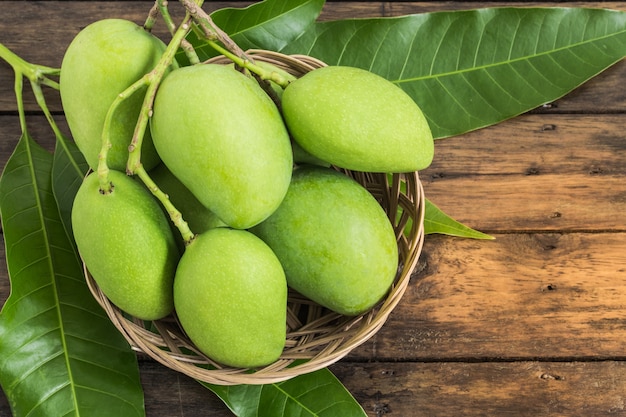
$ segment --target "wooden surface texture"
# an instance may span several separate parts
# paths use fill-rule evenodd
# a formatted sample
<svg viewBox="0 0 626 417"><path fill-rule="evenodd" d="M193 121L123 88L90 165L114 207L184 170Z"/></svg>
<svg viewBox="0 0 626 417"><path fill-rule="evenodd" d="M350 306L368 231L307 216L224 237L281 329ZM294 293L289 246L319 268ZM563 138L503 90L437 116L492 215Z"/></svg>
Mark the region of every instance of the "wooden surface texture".
<svg viewBox="0 0 626 417"><path fill-rule="evenodd" d="M371 416L529 416L533 415L588 416L626 415L626 88L626 62L621 62L558 101L492 127L437 142L434 164L420 174L427 197L455 219L497 237L491 242L427 235L420 262L404 297L379 334L331 368ZM142 23L151 1L1 1L0 6L0 42L32 62L59 67L64 49L81 27L100 17L124 17ZM232 416L231 412L211 393L192 380L140 356L148 417L185 417ZM412 13L502 5L557 5L606 7L626 11L626 2L526 3L465 2L336 2L326 4L321 19L402 15ZM20 135L10 67L0 61L0 169L6 162ZM32 98L27 97L26 108L32 113L30 129L39 142L51 148L54 139ZM3 245L0 266L0 306L10 294ZM7 401L0 391L0 417L11 416ZM242 2L207 2L206 11ZM62 122L59 100L52 95L52 108Z"/></svg>

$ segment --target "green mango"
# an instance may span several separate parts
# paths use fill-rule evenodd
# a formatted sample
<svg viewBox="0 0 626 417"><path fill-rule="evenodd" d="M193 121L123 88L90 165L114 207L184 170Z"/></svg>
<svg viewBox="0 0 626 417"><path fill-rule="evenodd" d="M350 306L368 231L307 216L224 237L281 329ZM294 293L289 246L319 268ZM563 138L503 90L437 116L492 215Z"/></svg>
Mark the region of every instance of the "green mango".
<svg viewBox="0 0 626 417"><path fill-rule="evenodd" d="M225 223L233 228L246 229L268 217L279 205L289 185L293 162L289 136L277 107L255 81L230 67L216 64L201 64L174 70L165 79L157 92L151 124L154 143L162 160L170 170L196 197L200 202L213 212Z"/></svg>
<svg viewBox="0 0 626 417"><path fill-rule="evenodd" d="M343 315L358 315L370 309L384 297L395 278L398 266L398 250L394 230L383 209L372 195L356 181L332 169L315 166L302 166L294 171L290 187L280 207L266 220L250 230L271 247L283 265L289 286L319 304Z"/></svg>
<svg viewBox="0 0 626 417"><path fill-rule="evenodd" d="M93 170L97 170L98 156L102 147L102 132L106 116L111 105L118 95L155 67L165 49L165 44L133 22L122 19L103 19L90 24L78 33L66 50L62 62L59 82L61 100L69 128L78 147ZM145 95L146 87L143 87L119 106L114 116L110 129L110 138L112 146L109 151L107 161L109 168L125 172L128 155L128 149ZM155 166L159 160L148 129L145 134L142 146L142 164L148 170Z"/></svg>
<svg viewBox="0 0 626 417"><path fill-rule="evenodd" d="M282 96L282 111L288 128L293 138L309 153L322 160L346 169L370 172L410 172L424 169L433 161L434 143L431 131L421 110L412 98L397 86L384 78L366 70L343 66L328 66L311 71L287 86Z"/></svg>
<svg viewBox="0 0 626 417"><path fill-rule="evenodd" d="M97 173L91 173L84 180L75 197L71 216L74 236L78 250L88 270L105 295L122 310L140 319L153 320L166 316L173 311L173 281L179 257L179 252L168 220L157 201L141 184L122 172L109 171L109 179L113 186L112 192L101 193Z"/></svg>
<svg viewBox="0 0 626 417"><path fill-rule="evenodd" d="M287 286L283 269L275 255L266 244L248 231L226 228L215 228L198 235L187 247L178 266L174 283L174 302L180 325L198 349L212 359L224 365L243 368L264 366L277 360L284 349L286 334Z"/></svg>

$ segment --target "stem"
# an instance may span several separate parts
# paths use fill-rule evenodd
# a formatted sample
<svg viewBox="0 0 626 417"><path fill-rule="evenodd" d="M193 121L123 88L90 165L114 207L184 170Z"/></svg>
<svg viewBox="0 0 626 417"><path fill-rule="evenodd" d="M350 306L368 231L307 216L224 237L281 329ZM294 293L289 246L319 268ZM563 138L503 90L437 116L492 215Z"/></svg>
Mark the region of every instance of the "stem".
<svg viewBox="0 0 626 417"><path fill-rule="evenodd" d="M156 2L155 2L151 8L145 21L143 27L145 31L151 32L158 17L159 13L159 8Z"/></svg>
<svg viewBox="0 0 626 417"><path fill-rule="evenodd" d="M284 88L289 84L289 80L274 71L267 70L254 64L253 60L222 30L214 23L210 16L195 3L191 0L180 0L188 12L193 17L195 22L199 25L203 32L208 44L220 53L233 61L239 66L248 70L257 75L263 80L272 81Z"/></svg>
<svg viewBox="0 0 626 417"><path fill-rule="evenodd" d="M182 40L186 37L190 29L190 16L186 16L182 23L176 32L173 37L155 68L142 78L143 83L148 85L141 110L129 148L129 156L127 164L127 173L131 176L141 164L140 160L142 143L149 119L152 113L153 104L157 89L165 73L171 65Z"/></svg>
<svg viewBox="0 0 626 417"><path fill-rule="evenodd" d="M154 182L142 166L136 168L136 174L144 183L153 194L161 203L167 211L172 221L179 231L184 241L185 245L188 245L195 238L195 234L190 230L188 224L183 218L181 213L171 202L168 195L163 192Z"/></svg>
<svg viewBox="0 0 626 417"><path fill-rule="evenodd" d="M167 211L173 223L179 231L186 245L192 242L195 237L181 213L173 204L167 196L157 185L148 174L141 162L141 149L148 122L151 116L156 92L166 72L172 65L176 52L184 41L190 29L191 16L187 13L181 25L175 30L171 29L173 36L155 68L134 85L141 87L147 84L147 89L129 148L129 155L127 165L127 175L136 174L145 185L160 202ZM157 0L158 4L162 6L161 12L169 26L172 22L166 7L166 1Z"/></svg>
<svg viewBox="0 0 626 417"><path fill-rule="evenodd" d="M161 14L170 33L173 37L176 30L176 25L173 20L169 12L168 6L168 0L156 0L156 6Z"/></svg>
<svg viewBox="0 0 626 417"><path fill-rule="evenodd" d="M203 30L207 39L212 40L218 40L227 47L228 50L233 52L236 55L240 57L244 57L245 53L225 32L214 23L212 19L197 3L192 0L180 0L186 9Z"/></svg>
<svg viewBox="0 0 626 417"><path fill-rule="evenodd" d="M25 112L23 102L23 77L28 78L37 102L40 107L43 111L54 132L57 137L62 136L61 132L53 118L46 104L41 85L46 85L58 90L59 86L58 82L49 79L46 75L59 75L60 69L30 63L19 56L0 43L0 57L8 63L13 68L15 76L14 90L16 97L21 130L25 134L27 131Z"/></svg>
<svg viewBox="0 0 626 417"><path fill-rule="evenodd" d="M172 18L169 12L168 5L168 0L156 0L156 6L160 12L166 24L171 35L174 36L176 31L177 27ZM187 57L191 65L194 65L200 63L199 58L194 49L191 43L184 38L180 45Z"/></svg>
<svg viewBox="0 0 626 417"><path fill-rule="evenodd" d="M36 65L26 61L14 53L1 43L0 44L0 57L12 67L16 75L25 76L32 82L49 86L57 90L59 89L59 83L46 76L59 75L61 69L40 65Z"/></svg>
<svg viewBox="0 0 626 417"><path fill-rule="evenodd" d="M16 97L17 104L20 124L22 134L25 134L27 131L26 119L25 114L23 103L23 75L19 71L15 70L15 74L14 89Z"/></svg>
<svg viewBox="0 0 626 417"><path fill-rule="evenodd" d="M40 84L34 83L36 82L31 82L31 87L35 96L37 102L39 106L42 110L48 122L54 133L56 138L62 138L63 134L53 118L51 113L48 108Z"/></svg>
<svg viewBox="0 0 626 417"><path fill-rule="evenodd" d="M98 156L98 164L97 171L100 187L100 191L103 193L111 192L112 186L108 178L109 170L107 163L108 152L112 145L110 138L110 130L114 113L122 102L145 86L148 78L145 76L138 80L117 96L108 109L105 119L102 132L102 146Z"/></svg>
<svg viewBox="0 0 626 417"><path fill-rule="evenodd" d="M208 44L217 51L231 60L237 65L250 71L264 81L271 81L277 84L284 89L288 86L291 81L277 72L266 69L257 65L247 57L242 58L234 54L230 51L214 41L206 39Z"/></svg>

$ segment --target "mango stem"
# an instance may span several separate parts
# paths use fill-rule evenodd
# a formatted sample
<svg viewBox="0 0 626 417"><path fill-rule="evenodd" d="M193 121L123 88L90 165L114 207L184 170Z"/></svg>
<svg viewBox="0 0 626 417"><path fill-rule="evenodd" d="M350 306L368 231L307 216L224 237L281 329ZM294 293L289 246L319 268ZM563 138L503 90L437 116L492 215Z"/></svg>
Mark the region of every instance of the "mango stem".
<svg viewBox="0 0 626 417"><path fill-rule="evenodd" d="M289 80L278 73L261 67L255 64L253 60L220 28L215 24L211 17L192 0L180 0L183 5L203 31L204 37L209 45L214 49L231 60L240 67L244 68L257 75L261 80L272 81L284 88L289 84Z"/></svg>
<svg viewBox="0 0 626 417"><path fill-rule="evenodd" d="M181 234L185 245L187 245L192 242L196 235L191 231L187 223L183 218L181 213L173 204L169 198L169 196L162 191L151 178L142 165L139 165L136 169L136 173L146 186L161 203L169 214L170 218L175 226Z"/></svg>
<svg viewBox="0 0 626 417"><path fill-rule="evenodd" d="M174 37L177 27L172 18L169 12L168 5L168 0L156 0L155 5L153 9L156 9L155 13L160 13L169 31L171 36ZM200 63L198 56L195 51L192 44L186 39L183 39L180 44L180 46L185 53L191 65Z"/></svg>
<svg viewBox="0 0 626 417"><path fill-rule="evenodd" d="M99 179L100 191L105 194L111 192L112 186L108 178L109 171L108 162L107 164L108 153L112 145L110 137L110 132L114 114L123 101L127 99L145 86L147 82L146 75L132 84L125 90L116 96L115 100L111 104L106 114L101 137L102 143L101 149L98 155L98 159L97 174Z"/></svg>

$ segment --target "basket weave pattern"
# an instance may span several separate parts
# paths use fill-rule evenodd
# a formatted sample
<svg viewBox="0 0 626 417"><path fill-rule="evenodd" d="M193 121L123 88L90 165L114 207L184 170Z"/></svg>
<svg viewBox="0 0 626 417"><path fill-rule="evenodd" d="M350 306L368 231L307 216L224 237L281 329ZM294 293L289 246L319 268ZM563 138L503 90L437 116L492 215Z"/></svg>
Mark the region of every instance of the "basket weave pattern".
<svg viewBox="0 0 626 417"><path fill-rule="evenodd" d="M355 317L348 317L329 311L290 289L288 300L286 344L281 357L274 363L256 370L225 367L213 361L198 350L184 333L178 323L174 314L160 320L148 322L131 317L115 306L102 292L86 269L85 274L90 291L114 324L134 349L144 353L167 367L204 382L223 385L248 384L267 384L283 381L296 376L324 368L336 362L377 333L403 296L422 249L424 234L424 192L417 172L401 174L368 173L340 170L364 186L378 201L385 210L395 229L399 251L399 266L397 276L385 299L370 311ZM308 56L288 56L272 52L251 50L247 52L251 58L271 63L297 77L326 64ZM216 63L229 62L220 57L210 60Z"/></svg>

